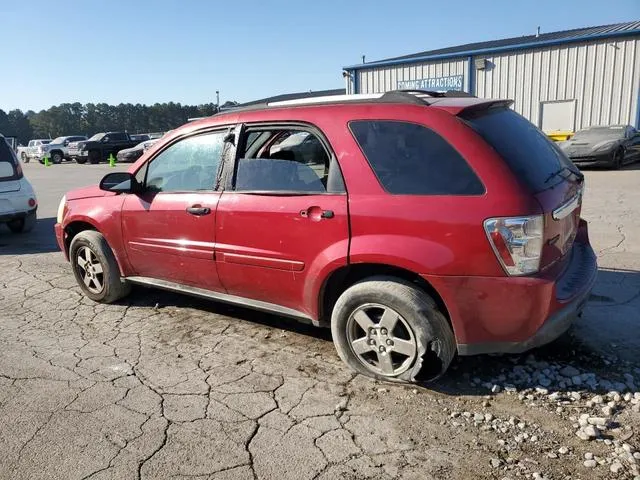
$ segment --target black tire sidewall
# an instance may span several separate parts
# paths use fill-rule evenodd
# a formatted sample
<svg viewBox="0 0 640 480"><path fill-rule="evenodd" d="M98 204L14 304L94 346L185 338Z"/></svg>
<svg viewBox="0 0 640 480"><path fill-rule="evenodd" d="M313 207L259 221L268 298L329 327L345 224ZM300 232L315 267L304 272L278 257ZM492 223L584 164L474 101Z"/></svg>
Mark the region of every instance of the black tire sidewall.
<svg viewBox="0 0 640 480"><path fill-rule="evenodd" d="M100 163L100 154L98 151L92 150L93 151L89 151L88 158L89 163L92 164L96 164Z"/></svg>
<svg viewBox="0 0 640 480"><path fill-rule="evenodd" d="M443 358L444 367L438 377L447 369L455 352L455 339L447 320L437 309L435 302L424 292L408 282L390 277L373 277L357 283L345 291L337 301L332 313L331 328L334 343L341 359L354 370L362 374L382 381L399 382L413 382L415 374L413 365L405 372L395 377L390 377L376 374L368 369L360 362L351 348L347 335L347 323L348 319L355 309L367 303L373 303L388 306L400 314L411 327L417 340L424 345L428 344L431 339L436 338L447 345L443 346L447 351Z"/></svg>
<svg viewBox="0 0 640 480"><path fill-rule="evenodd" d="M54 164L58 164L62 163L63 159L63 156L61 155L62 154L56 153L52 155L52 161ZM56 161L56 156L60 157L58 158L60 159Z"/></svg>

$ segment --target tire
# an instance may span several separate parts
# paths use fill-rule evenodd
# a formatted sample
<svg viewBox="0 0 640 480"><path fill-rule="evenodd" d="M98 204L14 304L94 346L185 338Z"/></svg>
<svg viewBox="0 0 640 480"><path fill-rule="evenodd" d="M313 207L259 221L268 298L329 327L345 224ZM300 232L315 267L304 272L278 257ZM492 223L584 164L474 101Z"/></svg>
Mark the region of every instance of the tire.
<svg viewBox="0 0 640 480"><path fill-rule="evenodd" d="M103 235L97 231L85 230L76 235L73 239L70 246L70 259L76 281L85 295L96 302L105 303L112 303L128 295L131 289L130 283L120 277L120 271L114 255Z"/></svg>
<svg viewBox="0 0 640 480"><path fill-rule="evenodd" d="M90 164L99 164L101 155L99 151L93 150L89 152L88 159Z"/></svg>
<svg viewBox="0 0 640 480"><path fill-rule="evenodd" d="M20 219L16 219L11 221L7 223L8 228L15 234L21 234L30 232L34 227L37 222L37 216L36 212L29 212L26 217Z"/></svg>
<svg viewBox="0 0 640 480"><path fill-rule="evenodd" d="M431 297L411 283L395 277L375 276L358 282L342 293L334 307L331 318L331 328L334 344L341 359L352 369L359 373L379 380L401 382L432 381L444 374L456 353L456 342L450 325Z"/></svg>
<svg viewBox="0 0 640 480"><path fill-rule="evenodd" d="M621 169L624 163L624 152L621 150L617 150L613 155L612 164L612 168L616 170L617 170Z"/></svg>
<svg viewBox="0 0 640 480"><path fill-rule="evenodd" d="M62 163L63 159L63 157L62 153L55 151L51 156L51 157L53 164L58 164Z"/></svg>
<svg viewBox="0 0 640 480"><path fill-rule="evenodd" d="M79 157L75 157L75 160L77 164L85 164L87 160L86 159L86 158Z"/></svg>
<svg viewBox="0 0 640 480"><path fill-rule="evenodd" d="M29 163L29 159L25 152L21 152L21 159L23 162L24 163Z"/></svg>

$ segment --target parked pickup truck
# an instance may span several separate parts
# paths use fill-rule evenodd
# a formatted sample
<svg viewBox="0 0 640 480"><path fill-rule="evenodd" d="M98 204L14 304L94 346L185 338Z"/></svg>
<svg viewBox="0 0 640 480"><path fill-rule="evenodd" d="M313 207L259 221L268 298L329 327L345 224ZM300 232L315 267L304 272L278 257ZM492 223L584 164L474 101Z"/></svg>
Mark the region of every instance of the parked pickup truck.
<svg viewBox="0 0 640 480"><path fill-rule="evenodd" d="M28 142L27 147L20 154L20 158L23 162L28 163L30 159L37 157L39 147L50 143L52 139L33 139Z"/></svg>
<svg viewBox="0 0 640 480"><path fill-rule="evenodd" d="M70 158L68 154L68 147L71 143L86 140L87 136L78 135L73 136L64 136L58 137L51 141L50 143L41 145L37 147L35 158L42 164L44 163L44 158L47 157L55 164L59 164L65 159L69 160Z"/></svg>
<svg viewBox="0 0 640 480"><path fill-rule="evenodd" d="M128 133L124 132L108 132L104 133L98 133L89 138L88 140L70 143L68 147L68 156L79 164L83 164L87 162L94 164L107 160L112 153L115 159L119 151L136 145L140 142L131 139Z"/></svg>

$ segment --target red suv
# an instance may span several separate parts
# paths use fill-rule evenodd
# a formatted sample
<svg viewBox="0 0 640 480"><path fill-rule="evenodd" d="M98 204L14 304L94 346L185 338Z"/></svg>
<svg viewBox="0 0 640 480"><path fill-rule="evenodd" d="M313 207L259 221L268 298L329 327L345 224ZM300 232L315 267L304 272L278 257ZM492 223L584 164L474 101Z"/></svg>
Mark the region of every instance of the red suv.
<svg viewBox="0 0 640 480"><path fill-rule="evenodd" d="M338 354L355 371L381 379L404 381L438 376L446 370L456 352L461 355L523 351L550 342L566 330L583 309L598 270L585 223L580 217L584 177L551 140L509 107L511 102L424 92L399 91L379 94L286 101L239 109L184 125L155 144L126 172L109 173L98 186L71 191L61 200L55 232L83 292L94 301L111 303L129 294L131 284L141 284L246 306L331 327Z"/></svg>

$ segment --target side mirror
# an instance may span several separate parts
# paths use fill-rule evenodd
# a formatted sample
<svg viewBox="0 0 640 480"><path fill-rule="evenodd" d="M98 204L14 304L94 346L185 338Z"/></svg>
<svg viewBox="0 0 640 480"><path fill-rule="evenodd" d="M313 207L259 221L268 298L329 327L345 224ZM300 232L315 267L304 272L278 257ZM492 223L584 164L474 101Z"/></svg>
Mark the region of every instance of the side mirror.
<svg viewBox="0 0 640 480"><path fill-rule="evenodd" d="M68 146L70 142L68 141L70 140L65 140L63 144L65 147Z"/></svg>
<svg viewBox="0 0 640 480"><path fill-rule="evenodd" d="M101 141L102 143L106 143L109 142L109 137L105 137L107 136L103 137Z"/></svg>
<svg viewBox="0 0 640 480"><path fill-rule="evenodd" d="M113 172L104 176L99 185L100 189L105 191L119 193L134 193L138 192L140 187L134 175L128 172Z"/></svg>

